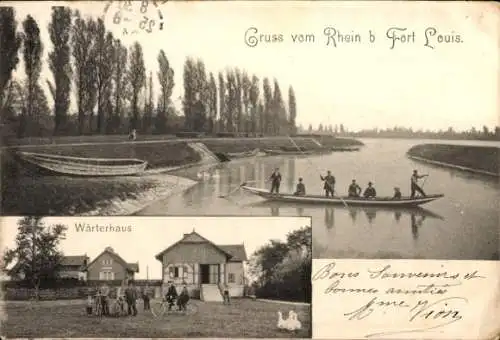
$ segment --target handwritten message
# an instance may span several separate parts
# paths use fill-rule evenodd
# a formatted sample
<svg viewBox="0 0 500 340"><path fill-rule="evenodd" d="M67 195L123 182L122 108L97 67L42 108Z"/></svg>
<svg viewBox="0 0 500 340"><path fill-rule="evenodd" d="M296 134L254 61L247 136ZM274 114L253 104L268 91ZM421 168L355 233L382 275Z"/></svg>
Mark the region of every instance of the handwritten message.
<svg viewBox="0 0 500 340"><path fill-rule="evenodd" d="M312 276L313 292L313 337L322 339L335 338L339 339L354 338L408 338L459 339L494 338L495 332L500 332L500 321L488 321L487 315L500 315L500 293L499 289L500 269L499 262L491 261L402 261L314 260Z"/></svg>
<svg viewBox="0 0 500 340"><path fill-rule="evenodd" d="M249 47L255 47L268 45L274 45L288 42L297 45L320 44L325 46L334 48L365 44L371 45L378 44L382 44L390 49L403 48L404 46L417 45L432 49L444 45L458 45L464 43L464 39L460 33L453 31L441 30L436 27L428 27L422 30L416 30L406 27L398 27L400 26L388 27L383 33L370 30L363 32L331 26L326 26L320 34L313 32L292 32L287 34L280 32L266 32L261 30L257 27L249 27L244 33L244 43Z"/></svg>

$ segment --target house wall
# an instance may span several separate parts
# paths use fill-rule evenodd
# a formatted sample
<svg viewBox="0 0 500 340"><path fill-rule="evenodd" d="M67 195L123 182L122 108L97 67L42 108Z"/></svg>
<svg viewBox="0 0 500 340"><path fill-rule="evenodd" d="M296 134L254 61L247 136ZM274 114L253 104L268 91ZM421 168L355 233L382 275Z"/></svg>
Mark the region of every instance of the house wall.
<svg viewBox="0 0 500 340"><path fill-rule="evenodd" d="M126 269L122 264L122 263L117 261L114 257L107 253L104 253L93 263L91 265L88 269L88 274L87 276L88 280L101 280L99 273L105 271L109 271L114 273L114 280L122 280L128 277ZM103 261L111 260L111 264L104 264Z"/></svg>
<svg viewBox="0 0 500 340"><path fill-rule="evenodd" d="M242 297L244 294L244 288L245 282L244 269L243 262L230 262L226 263L226 267L225 280L229 289L230 296L238 297ZM230 275L234 277L234 282L229 282Z"/></svg>
<svg viewBox="0 0 500 340"><path fill-rule="evenodd" d="M60 270L59 272L59 276L62 278L73 278L81 280L87 280L87 274L88 273L77 270Z"/></svg>

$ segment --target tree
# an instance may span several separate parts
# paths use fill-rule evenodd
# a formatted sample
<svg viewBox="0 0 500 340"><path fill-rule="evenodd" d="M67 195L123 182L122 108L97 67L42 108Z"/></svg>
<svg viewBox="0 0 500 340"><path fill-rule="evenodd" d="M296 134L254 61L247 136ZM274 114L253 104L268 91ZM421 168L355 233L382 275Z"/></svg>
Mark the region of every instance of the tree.
<svg viewBox="0 0 500 340"><path fill-rule="evenodd" d="M249 100L251 108L250 116L251 126L251 132L255 134L257 132L261 117L260 116L258 111L259 99L260 95L259 84L259 79L253 74L249 91Z"/></svg>
<svg viewBox="0 0 500 340"><path fill-rule="evenodd" d="M296 116L297 112L296 105L296 99L294 91L291 85L289 88L288 96L289 114L289 134L296 134Z"/></svg>
<svg viewBox="0 0 500 340"><path fill-rule="evenodd" d="M148 80L148 84L146 85L145 98L145 104L143 122L142 126L144 134L149 134L151 133L153 113L154 108L153 91L153 84L152 73L151 71Z"/></svg>
<svg viewBox="0 0 500 340"><path fill-rule="evenodd" d="M114 70L113 69L114 64L110 62L113 58L114 51L113 44L114 39L112 33L107 32L103 21L100 17L97 21L95 44L95 53L97 73L96 81L97 89L97 129L100 134L105 132L106 113L110 108L108 107L112 93L112 79Z"/></svg>
<svg viewBox="0 0 500 340"><path fill-rule="evenodd" d="M121 121L126 99L128 96L129 88L127 66L128 52L127 48L122 45L120 39L115 39L113 43L114 50L113 57L114 68L113 79L115 91L114 92L114 112L112 120L112 131L117 132L120 126Z"/></svg>
<svg viewBox="0 0 500 340"><path fill-rule="evenodd" d="M311 298L311 274L312 252L312 227L306 226L288 233L286 242L282 242L277 240L272 240L267 244L261 247L251 256L250 263L250 271L257 280L257 284L256 296L263 298L272 298L286 300L297 300L310 302Z"/></svg>
<svg viewBox="0 0 500 340"><path fill-rule="evenodd" d="M24 42L23 55L26 77L26 108L20 118L19 137L23 137L26 131L27 124L38 120L34 111L36 99L36 90L39 85L39 80L41 69L41 57L43 50L43 46L41 41L39 28L34 18L28 15L23 23L24 35Z"/></svg>
<svg viewBox="0 0 500 340"><path fill-rule="evenodd" d="M72 72L70 60L70 48L69 44L71 25L71 11L68 7L56 6L52 6L52 19L49 25L50 38L53 45L53 51L49 53L49 67L53 74L54 78L54 83L48 82L54 101L55 124L54 129L54 134L57 135L63 133L63 127L66 123L68 111L70 104L71 78Z"/></svg>
<svg viewBox="0 0 500 340"><path fill-rule="evenodd" d="M25 217L18 222L18 232L16 238L16 246L12 249L6 249L3 256L4 266L6 268L15 261L16 263L12 269L11 274L18 276L24 276L24 281L29 282L35 290L37 298L39 288L47 281L57 278L57 271L59 267L62 254L58 248L60 242L65 236L66 226L59 224L48 226L44 224L41 217Z"/></svg>
<svg viewBox="0 0 500 340"><path fill-rule="evenodd" d="M13 7L0 6L0 87L0 114L2 114L2 110L4 106L4 102L7 90L12 76L12 72L16 69L19 61L18 52L22 42L22 35L16 31L17 27L17 23L15 19L15 12Z"/></svg>
<svg viewBox="0 0 500 340"><path fill-rule="evenodd" d="M272 131L272 119L271 114L272 116L273 96L271 86L268 78L264 78L263 83L263 93L264 99L263 106L264 104L263 126L264 130L263 133L269 133L269 135Z"/></svg>
<svg viewBox="0 0 500 340"><path fill-rule="evenodd" d="M196 80L195 67L196 69L195 63L193 59L188 57L185 61L183 72L184 89L183 108L185 118L184 127L187 131L193 131L194 127L194 105L196 98L197 84Z"/></svg>
<svg viewBox="0 0 500 340"><path fill-rule="evenodd" d="M243 71L241 78L241 84L242 108L241 122L240 124L242 131L249 132L251 131L251 122L250 118L251 116L250 95L250 91L252 84L247 73Z"/></svg>
<svg viewBox="0 0 500 340"><path fill-rule="evenodd" d="M208 102L208 85L206 73L206 68L204 62L199 58L196 63L195 73L195 97L196 97L194 109L194 130L199 132L206 131L207 116Z"/></svg>
<svg viewBox="0 0 500 340"><path fill-rule="evenodd" d="M170 66L168 59L165 54L164 50L160 50L158 57L159 69L158 74L157 74L161 89L161 96L158 109L155 123L156 131L159 133L166 133L166 129L168 118L168 112L167 110L171 100L172 91L175 84L174 81L174 70Z"/></svg>
<svg viewBox="0 0 500 340"><path fill-rule="evenodd" d="M275 78L274 83L274 91L272 99L272 111L271 115L272 124L271 122L272 127L272 131L274 135L278 135L283 133L283 127L287 125L286 112L279 84Z"/></svg>
<svg viewBox="0 0 500 340"><path fill-rule="evenodd" d="M207 131L213 133L214 133L216 128L217 110L217 87L216 83L215 78L211 71L209 75L208 86L208 111L209 113Z"/></svg>
<svg viewBox="0 0 500 340"><path fill-rule="evenodd" d="M74 15L75 17L74 25L72 27L72 54L74 59L75 73L75 80L77 99L78 121L78 131L81 136L85 131L85 113L89 106L90 94L95 91L95 85L93 81L93 75L95 71L95 65L93 65L93 55L94 51L93 44L95 33L95 22L91 19L85 20L77 10Z"/></svg>
<svg viewBox="0 0 500 340"><path fill-rule="evenodd" d="M139 109L138 104L139 96L145 84L146 78L144 60L143 53L141 45L137 42L135 42L131 49L130 54L129 66L128 73L131 86L132 90L132 115L130 123L132 129L137 129L139 121Z"/></svg>
<svg viewBox="0 0 500 340"><path fill-rule="evenodd" d="M222 72L218 72L219 94L219 122L220 130L225 131L227 131L226 122L227 118L226 97L226 86L224 76Z"/></svg>

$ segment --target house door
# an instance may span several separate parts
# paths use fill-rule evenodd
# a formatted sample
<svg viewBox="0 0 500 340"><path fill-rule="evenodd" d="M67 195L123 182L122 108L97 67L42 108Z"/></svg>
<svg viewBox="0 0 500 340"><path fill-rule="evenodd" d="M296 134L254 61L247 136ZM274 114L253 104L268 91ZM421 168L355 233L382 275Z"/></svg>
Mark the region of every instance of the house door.
<svg viewBox="0 0 500 340"><path fill-rule="evenodd" d="M205 264L200 264L200 280L201 284L206 284L210 283L210 266Z"/></svg>
<svg viewBox="0 0 500 340"><path fill-rule="evenodd" d="M212 265L204 264L200 264L200 280L201 284L215 284L219 283L219 265L217 264L210 264Z"/></svg>

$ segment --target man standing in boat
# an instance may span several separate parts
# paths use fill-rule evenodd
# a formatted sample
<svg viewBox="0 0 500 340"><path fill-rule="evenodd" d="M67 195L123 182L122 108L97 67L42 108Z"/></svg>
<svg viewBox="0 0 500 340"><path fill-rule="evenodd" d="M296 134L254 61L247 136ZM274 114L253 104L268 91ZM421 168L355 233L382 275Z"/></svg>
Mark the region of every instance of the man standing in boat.
<svg viewBox="0 0 500 340"><path fill-rule="evenodd" d="M282 178L278 168L277 167L270 177L271 183L271 193L274 193L278 194L279 192L280 183Z"/></svg>
<svg viewBox="0 0 500 340"><path fill-rule="evenodd" d="M418 181L421 177L422 178L429 176L427 174L421 175L418 174L417 170L415 170L414 169L413 174L411 177L411 193L410 197L413 198L415 197L415 193L417 192L423 196L425 197L426 195L422 188L418 185Z"/></svg>
<svg viewBox="0 0 500 340"><path fill-rule="evenodd" d="M331 193L331 197L333 197L334 196L335 178L332 174L331 176L331 171L327 171L327 175L324 177L320 175L321 180L324 181L324 188L326 197L329 197Z"/></svg>

